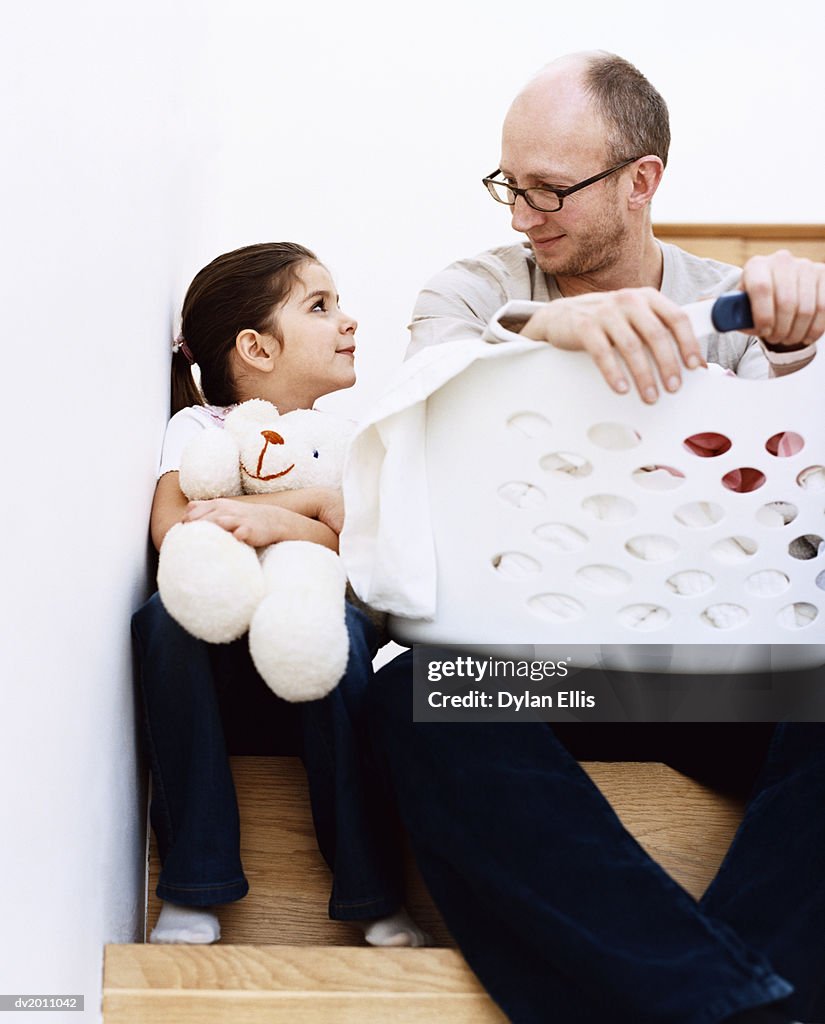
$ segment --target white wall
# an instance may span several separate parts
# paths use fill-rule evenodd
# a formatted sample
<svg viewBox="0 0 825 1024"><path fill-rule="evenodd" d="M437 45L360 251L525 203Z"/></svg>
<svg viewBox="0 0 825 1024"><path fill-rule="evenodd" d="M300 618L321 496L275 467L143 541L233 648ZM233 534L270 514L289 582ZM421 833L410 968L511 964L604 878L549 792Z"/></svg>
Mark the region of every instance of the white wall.
<svg viewBox="0 0 825 1024"><path fill-rule="evenodd" d="M654 209L658 220L825 221L822 182L825 142L820 50L825 14L805 1L693 4L638 7L601 2L555 7L544 2L420 2L391 9L363 0L285 5L247 0L146 0L138 7L88 0L67 5L40 0L5 18L0 57L3 226L4 427L2 704L0 710L3 830L0 874L7 881L0 944L0 992L84 992L95 1019L102 942L133 939L140 924L140 820L127 626L146 584L146 520L167 403L168 346L175 309L193 272L219 252L254 241L291 238L315 247L338 279L344 306L359 317L359 386L330 404L356 415L375 394L404 351L406 318L422 281L449 260L516 237L478 181L498 160L499 125L509 100L529 74L557 54L592 46L614 50L636 62L670 101L675 139L672 160Z"/></svg>
<svg viewBox="0 0 825 1024"><path fill-rule="evenodd" d="M143 888L140 786L136 764L129 619L146 588L147 524L157 453L168 405L168 350L178 269L189 256L193 208L188 186L197 162L180 129L196 140L180 58L193 37L187 3L170 9L158 0L121 10L105 0L29 4L15 17L5 11L0 58L3 154L0 189L3 198L2 261L3 388L2 619L0 730L2 924L0 928L0 993L84 994L87 1012L49 1014L49 1020L93 1021L99 1018L102 946L105 941L131 941L142 933ZM31 1020L31 1014L10 1013L3 1020Z"/></svg>
<svg viewBox="0 0 825 1024"><path fill-rule="evenodd" d="M505 210L488 198L479 179L498 165L501 120L512 97L535 70L556 56L578 49L606 48L633 60L663 94L670 107L674 141L668 170L653 210L659 221L824 221L825 111L821 48L825 30L825 9L806 0L666 3L629 6L608 0L559 5L533 0L512 4L496 0L425 0L384 10L371 0L297 4L277 13L264 0L211 0L210 63L221 68L221 97L214 114L220 140L210 159L212 201L207 215L212 231L201 255L207 259L223 248L262 239L293 238L311 245L334 271L345 307L360 318L359 386L327 405L357 412L369 401L404 352L406 323L417 291L430 274L454 259L515 238Z"/></svg>

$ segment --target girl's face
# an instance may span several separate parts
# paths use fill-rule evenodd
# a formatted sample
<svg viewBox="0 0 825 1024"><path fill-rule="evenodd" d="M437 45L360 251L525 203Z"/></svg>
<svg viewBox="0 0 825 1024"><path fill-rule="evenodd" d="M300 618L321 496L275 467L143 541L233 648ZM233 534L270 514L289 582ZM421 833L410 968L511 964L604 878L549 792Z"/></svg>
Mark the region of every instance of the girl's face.
<svg viewBox="0 0 825 1024"><path fill-rule="evenodd" d="M276 313L282 345L276 361L276 374L279 390L289 397L289 403L301 408L310 408L316 400L326 394L353 386L356 378L354 365L356 321L339 308L335 286L327 270L319 263L307 262L298 269L296 281L287 299Z"/></svg>

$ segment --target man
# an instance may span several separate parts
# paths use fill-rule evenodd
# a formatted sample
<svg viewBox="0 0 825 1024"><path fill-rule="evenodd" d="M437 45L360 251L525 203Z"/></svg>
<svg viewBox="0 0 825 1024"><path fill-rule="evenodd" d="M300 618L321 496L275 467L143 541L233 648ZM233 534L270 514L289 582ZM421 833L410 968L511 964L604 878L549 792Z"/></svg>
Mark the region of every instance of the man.
<svg viewBox="0 0 825 1024"><path fill-rule="evenodd" d="M408 656L385 668L374 692L375 731L425 880L470 965L513 1022L524 1024L784 1024L793 1021L825 1021L825 814L825 726L810 725L748 726L611 726L412 722ZM749 377L790 371L806 362L825 327L825 267L784 253L751 259L742 271L658 245L651 229L650 204L666 164L669 135L666 106L651 85L629 63L607 53L566 56L543 70L516 98L505 118L500 168L484 181L495 198L512 206L513 226L527 235L530 245L505 247L455 264L429 282L415 307L412 348L475 336L504 341L513 330L541 342L588 350L615 391L637 387L645 401L655 401L661 388L678 390L683 371L710 359ZM698 905L637 846L575 759L660 760L728 788L753 789L742 828L716 878ZM701 348L679 305L734 288L738 281L750 296L755 326L752 334L718 335ZM527 316L502 320L502 307L511 299L537 301Z"/></svg>
<svg viewBox="0 0 825 1024"><path fill-rule="evenodd" d="M661 246L653 236L650 208L667 160L670 136L666 106L660 96L635 68L612 54L568 56L548 66L516 97L504 121L500 168L484 181L493 197L512 206L512 226L526 235L530 245L503 247L453 265L430 281L415 307L410 354L429 344L481 333L498 309L511 299L543 301L519 333L564 348L587 348L616 392L628 390L628 372L646 402L657 399L657 380L645 351L652 357L662 383L671 392L679 387L680 365L699 366L705 356L750 377L767 374L757 340L739 335L715 336L704 354L679 305L739 286L749 293L757 335L775 373L797 368L811 355L804 350L825 332L825 266L784 252L752 258L743 270L692 256L672 246Z"/></svg>

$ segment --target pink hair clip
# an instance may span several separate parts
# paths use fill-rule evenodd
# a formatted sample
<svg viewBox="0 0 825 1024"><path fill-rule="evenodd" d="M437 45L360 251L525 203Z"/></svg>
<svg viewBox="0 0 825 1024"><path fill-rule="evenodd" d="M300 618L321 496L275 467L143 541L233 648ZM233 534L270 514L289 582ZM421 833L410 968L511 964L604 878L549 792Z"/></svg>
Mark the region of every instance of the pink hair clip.
<svg viewBox="0 0 825 1024"><path fill-rule="evenodd" d="M193 355L184 338L182 333L179 333L177 337L174 340L172 347L173 354L177 354L178 350L182 352L191 365L195 362Z"/></svg>

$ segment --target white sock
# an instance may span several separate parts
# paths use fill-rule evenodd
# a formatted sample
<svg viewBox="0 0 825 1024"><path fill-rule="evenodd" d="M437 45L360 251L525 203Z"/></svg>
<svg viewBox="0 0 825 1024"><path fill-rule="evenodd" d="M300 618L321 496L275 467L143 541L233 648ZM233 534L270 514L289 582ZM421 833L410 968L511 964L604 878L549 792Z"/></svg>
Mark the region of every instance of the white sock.
<svg viewBox="0 0 825 1024"><path fill-rule="evenodd" d="M190 907L163 902L161 912L149 939L150 943L161 943L208 944L216 942L220 937L220 922L210 908Z"/></svg>
<svg viewBox="0 0 825 1024"><path fill-rule="evenodd" d="M366 941L371 945L378 946L396 946L419 947L433 945L432 937L417 926L403 907L395 913L387 917L371 921L353 922L358 923L363 927Z"/></svg>

